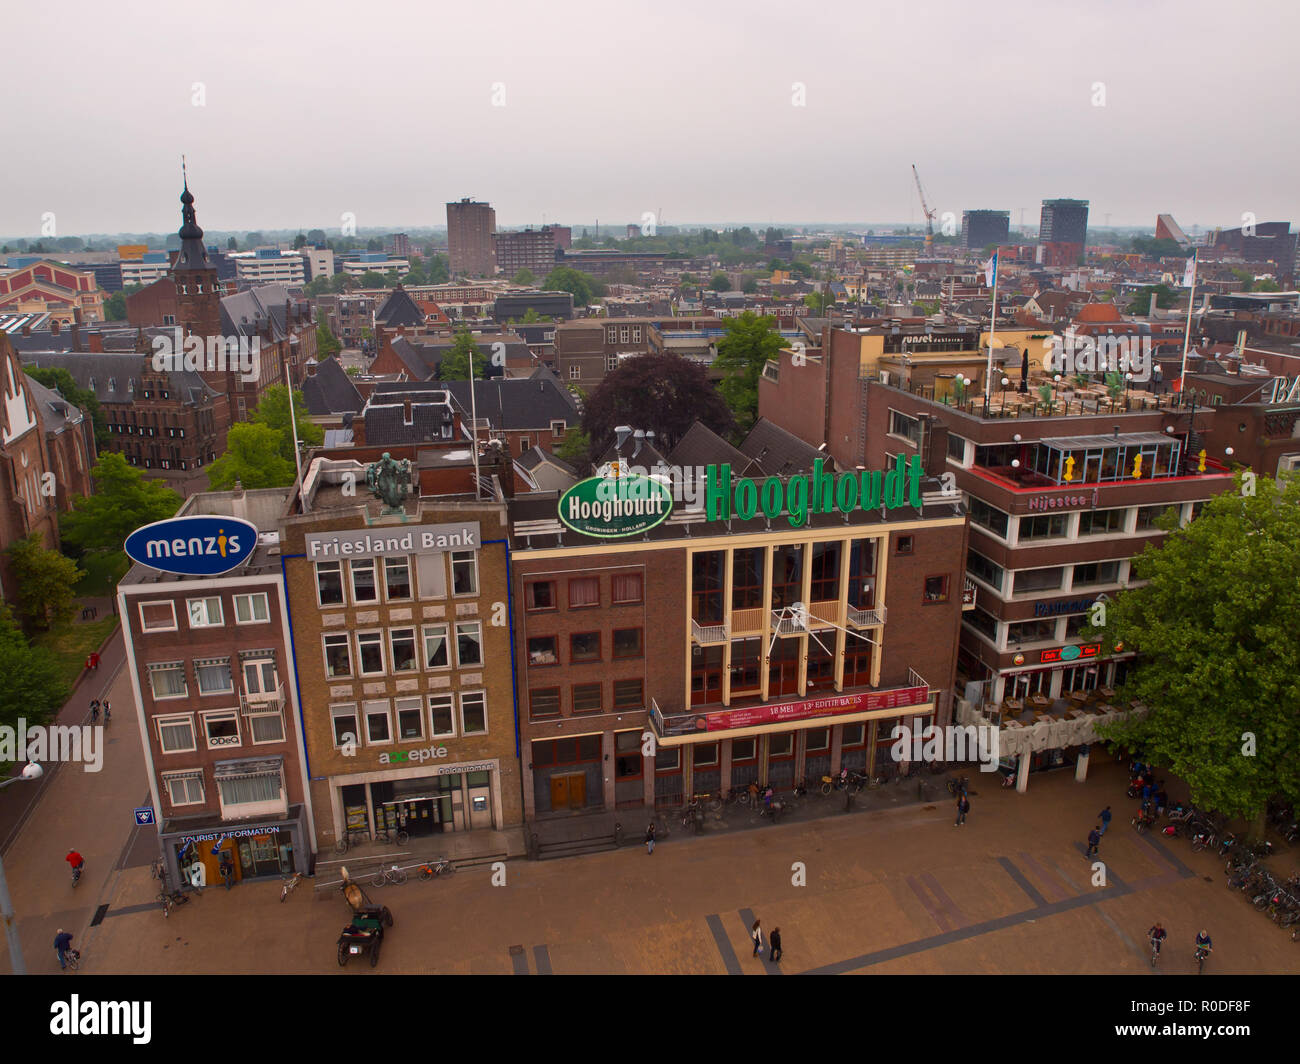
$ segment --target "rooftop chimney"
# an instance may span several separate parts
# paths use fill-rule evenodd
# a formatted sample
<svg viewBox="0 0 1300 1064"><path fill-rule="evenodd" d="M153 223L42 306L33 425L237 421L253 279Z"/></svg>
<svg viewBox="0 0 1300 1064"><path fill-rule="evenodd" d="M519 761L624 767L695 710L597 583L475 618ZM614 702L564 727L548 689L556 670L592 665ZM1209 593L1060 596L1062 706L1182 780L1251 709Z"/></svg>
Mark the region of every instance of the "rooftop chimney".
<svg viewBox="0 0 1300 1064"><path fill-rule="evenodd" d="M58 335L60 331L60 325L57 319L52 319L50 323L50 329L51 335Z"/></svg>

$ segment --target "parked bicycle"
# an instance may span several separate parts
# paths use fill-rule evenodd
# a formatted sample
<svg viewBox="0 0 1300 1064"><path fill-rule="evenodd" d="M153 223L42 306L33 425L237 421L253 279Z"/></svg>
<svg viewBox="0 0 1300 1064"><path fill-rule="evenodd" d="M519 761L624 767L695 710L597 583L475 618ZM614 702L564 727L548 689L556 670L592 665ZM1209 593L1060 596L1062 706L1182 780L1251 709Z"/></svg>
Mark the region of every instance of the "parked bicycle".
<svg viewBox="0 0 1300 1064"><path fill-rule="evenodd" d="M406 871L396 865L386 868L381 868L371 879L372 886L381 887L387 884L400 885L406 883L408 876Z"/></svg>
<svg viewBox="0 0 1300 1064"><path fill-rule="evenodd" d="M454 873L455 867L450 860L444 857L438 857L420 867L419 877L425 881Z"/></svg>
<svg viewBox="0 0 1300 1064"><path fill-rule="evenodd" d="M953 779L949 779L946 784L949 794L953 796L964 795L969 795L969 778L963 775Z"/></svg>
<svg viewBox="0 0 1300 1064"><path fill-rule="evenodd" d="M305 876L303 872L297 872L291 876L287 877L282 880L282 889L279 901L284 902L288 896L295 889Z"/></svg>
<svg viewBox="0 0 1300 1064"><path fill-rule="evenodd" d="M81 954L78 950L70 948L64 954L64 959L68 967L74 971L79 969Z"/></svg>
<svg viewBox="0 0 1300 1064"><path fill-rule="evenodd" d="M165 917L169 917L171 911L180 905L187 903L190 899L189 894L180 890L168 890L164 888L158 894L156 900L162 908Z"/></svg>
<svg viewBox="0 0 1300 1064"><path fill-rule="evenodd" d="M336 843L335 848L335 852L341 855L347 853L350 847L358 842L364 841L366 837L366 833L365 829L355 828L346 828ZM359 839L353 840L354 835L358 836Z"/></svg>
<svg viewBox="0 0 1300 1064"><path fill-rule="evenodd" d="M409 840L409 835L405 830L399 829L390 829L386 827L377 829L374 836L374 842L382 841L390 844L405 845Z"/></svg>

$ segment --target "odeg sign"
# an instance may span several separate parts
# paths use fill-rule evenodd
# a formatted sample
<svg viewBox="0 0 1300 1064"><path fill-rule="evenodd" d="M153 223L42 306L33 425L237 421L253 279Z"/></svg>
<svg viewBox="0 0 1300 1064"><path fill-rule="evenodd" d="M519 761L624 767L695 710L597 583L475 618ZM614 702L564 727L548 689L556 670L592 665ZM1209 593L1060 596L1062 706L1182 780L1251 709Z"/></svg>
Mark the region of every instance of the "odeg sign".
<svg viewBox="0 0 1300 1064"><path fill-rule="evenodd" d="M257 527L244 519L222 516L195 515L156 522L136 530L127 537L124 548L128 556L137 563L170 573L189 576L214 576L228 572L247 562L256 548L258 537Z"/></svg>

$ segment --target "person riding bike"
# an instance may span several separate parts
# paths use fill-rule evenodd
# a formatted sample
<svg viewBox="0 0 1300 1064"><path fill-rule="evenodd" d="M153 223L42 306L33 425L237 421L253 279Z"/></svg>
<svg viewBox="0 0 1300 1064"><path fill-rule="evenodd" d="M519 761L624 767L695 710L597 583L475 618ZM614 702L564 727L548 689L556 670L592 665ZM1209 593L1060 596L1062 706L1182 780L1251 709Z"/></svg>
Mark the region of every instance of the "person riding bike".
<svg viewBox="0 0 1300 1064"><path fill-rule="evenodd" d="M65 859L74 871L78 871L82 869L84 865L84 859L80 853L74 849L71 849L66 856Z"/></svg>
<svg viewBox="0 0 1300 1064"><path fill-rule="evenodd" d="M1212 942L1209 934L1206 930L1202 929L1197 935L1195 939L1195 946L1198 951L1204 950L1206 954L1212 952Z"/></svg>
<svg viewBox="0 0 1300 1064"><path fill-rule="evenodd" d="M1148 932L1148 937L1158 955L1167 936L1167 932L1158 921Z"/></svg>
<svg viewBox="0 0 1300 1064"><path fill-rule="evenodd" d="M105 724L109 723L111 720L111 704L108 699L104 699L102 705Z"/></svg>
<svg viewBox="0 0 1300 1064"><path fill-rule="evenodd" d="M98 721L100 710L100 700L96 698L91 700L90 705L91 720L92 724Z"/></svg>

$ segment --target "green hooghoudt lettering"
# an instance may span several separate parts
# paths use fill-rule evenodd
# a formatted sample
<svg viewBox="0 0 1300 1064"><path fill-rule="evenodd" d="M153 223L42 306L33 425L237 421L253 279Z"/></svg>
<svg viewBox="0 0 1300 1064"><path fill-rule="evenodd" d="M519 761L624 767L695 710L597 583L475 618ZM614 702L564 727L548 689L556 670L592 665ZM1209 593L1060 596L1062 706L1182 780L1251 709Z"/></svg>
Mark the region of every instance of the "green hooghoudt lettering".
<svg viewBox="0 0 1300 1064"><path fill-rule="evenodd" d="M772 517L784 512L791 526L797 528L806 524L810 514L838 512L847 514L856 509L867 511L882 506L888 509L922 506L920 481L925 472L919 454L910 458L900 453L890 471L853 471L834 475L826 471L824 459L816 459L811 475L794 475L783 483L779 477L769 477L757 484L747 477L733 481L730 464L710 465L706 468L705 507L707 520L729 520L733 514L742 519L752 518L756 511Z"/></svg>

